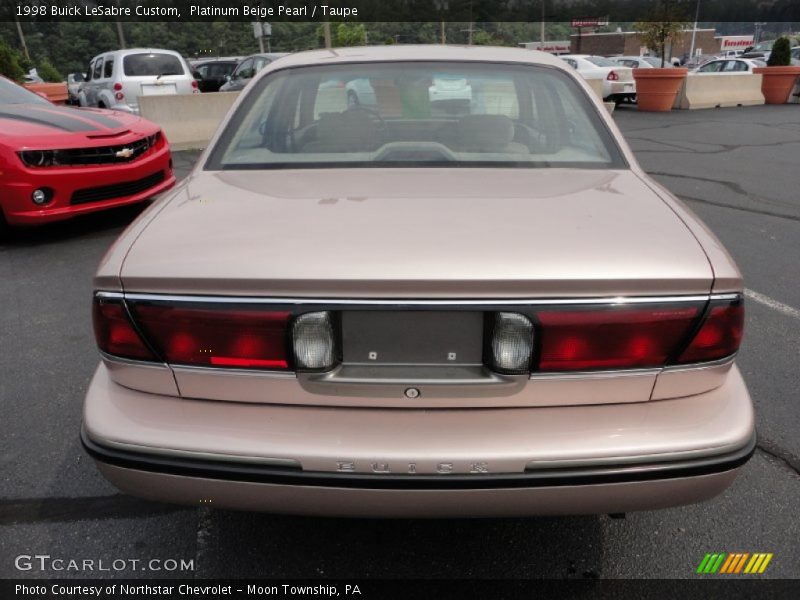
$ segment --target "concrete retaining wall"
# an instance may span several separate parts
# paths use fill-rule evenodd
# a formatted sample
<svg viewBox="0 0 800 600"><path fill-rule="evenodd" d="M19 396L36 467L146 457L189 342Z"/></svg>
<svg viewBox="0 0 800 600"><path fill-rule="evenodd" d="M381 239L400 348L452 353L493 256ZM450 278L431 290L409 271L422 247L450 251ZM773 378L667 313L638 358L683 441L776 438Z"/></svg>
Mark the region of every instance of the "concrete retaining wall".
<svg viewBox="0 0 800 600"><path fill-rule="evenodd" d="M792 104L800 104L800 77L798 79L795 86L791 93L787 103Z"/></svg>
<svg viewBox="0 0 800 600"><path fill-rule="evenodd" d="M585 79L586 82L600 99L602 102L603 98L603 79L594 78L590 79Z"/></svg>
<svg viewBox="0 0 800 600"><path fill-rule="evenodd" d="M764 97L761 91L762 74L743 73L741 74L690 74L685 78L682 88L677 97L674 108L687 109L697 109L721 107L746 106L765 104Z"/></svg>
<svg viewBox="0 0 800 600"><path fill-rule="evenodd" d="M225 92L164 96L142 96L138 98L141 116L161 126L173 149L178 150L201 148L205 147L237 97L240 92Z"/></svg>

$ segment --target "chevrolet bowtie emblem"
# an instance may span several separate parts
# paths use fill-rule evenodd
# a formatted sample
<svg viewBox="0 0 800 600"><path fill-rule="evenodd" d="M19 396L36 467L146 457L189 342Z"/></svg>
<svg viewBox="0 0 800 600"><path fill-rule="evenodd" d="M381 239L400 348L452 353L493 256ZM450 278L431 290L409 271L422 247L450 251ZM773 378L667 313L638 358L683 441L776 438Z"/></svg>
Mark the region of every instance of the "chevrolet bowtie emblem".
<svg viewBox="0 0 800 600"><path fill-rule="evenodd" d="M116 158L128 158L132 156L134 152L131 148L123 148L115 153Z"/></svg>

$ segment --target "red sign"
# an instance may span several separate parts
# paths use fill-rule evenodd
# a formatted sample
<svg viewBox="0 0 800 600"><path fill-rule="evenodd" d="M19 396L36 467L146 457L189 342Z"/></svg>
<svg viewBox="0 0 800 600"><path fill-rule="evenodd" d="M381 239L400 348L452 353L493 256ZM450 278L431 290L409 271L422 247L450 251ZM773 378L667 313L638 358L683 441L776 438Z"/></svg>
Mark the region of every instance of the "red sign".
<svg viewBox="0 0 800 600"><path fill-rule="evenodd" d="M753 36L723 36L721 39L721 50L729 50L742 49L754 45L754 40Z"/></svg>
<svg viewBox="0 0 800 600"><path fill-rule="evenodd" d="M592 27L599 27L608 25L608 18L590 18L588 19L576 19L572 20L571 25L573 28Z"/></svg>

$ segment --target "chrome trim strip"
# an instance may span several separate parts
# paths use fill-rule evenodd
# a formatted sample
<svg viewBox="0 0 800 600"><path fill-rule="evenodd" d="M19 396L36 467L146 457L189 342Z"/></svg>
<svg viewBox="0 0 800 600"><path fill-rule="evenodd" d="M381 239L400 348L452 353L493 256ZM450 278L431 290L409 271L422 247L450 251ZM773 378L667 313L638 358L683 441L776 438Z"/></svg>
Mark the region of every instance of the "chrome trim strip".
<svg viewBox="0 0 800 600"><path fill-rule="evenodd" d="M734 300L741 297L741 293L659 296L631 296L572 298L558 299L548 298L490 299L473 300L455 299L350 299L320 298L280 298L232 296L180 295L144 293L128 293L99 291L94 294L100 298L148 301L242 304L295 305L334 305L354 306L363 305L374 306L508 306L535 305L583 305L606 304L614 305L629 304L691 302L714 300Z"/></svg>
<svg viewBox="0 0 800 600"><path fill-rule="evenodd" d="M663 372L663 367L653 367L655 368L626 369L595 371L570 371L548 372L532 372L529 380L535 380L588 379L597 379L614 378L628 376L656 376Z"/></svg>
<svg viewBox="0 0 800 600"><path fill-rule="evenodd" d="M196 373L247 376L253 376L283 379L296 379L297 375L295 371L276 371L253 369L210 367L212 366L172 364L171 367L176 376L183 374L186 375L192 375Z"/></svg>
<svg viewBox="0 0 800 600"><path fill-rule="evenodd" d="M613 377L644 375L658 375L664 373L705 370L729 365L734 362L739 352L728 357L711 362L693 363L641 369L629 369L594 371L565 371L544 373L540 372L532 372L530 380L557 379L599 379Z"/></svg>
<svg viewBox="0 0 800 600"><path fill-rule="evenodd" d="M564 468L587 467L598 465L623 465L637 463L650 463L709 458L737 451L754 444L755 440L755 433L744 443L733 443L723 446L694 450L680 451L658 454L572 459L536 460L530 461L526 464L525 471L547 469Z"/></svg>
<svg viewBox="0 0 800 600"><path fill-rule="evenodd" d="M738 355L738 351L727 357L710 362L694 363L674 365L669 365L663 368L663 373L669 373L687 371L693 371L716 368L732 364L736 359Z"/></svg>
<svg viewBox="0 0 800 600"><path fill-rule="evenodd" d="M124 366L139 367L145 368L170 369L170 365L166 363L158 361L146 361L126 358L108 354L101 350L98 351L103 361Z"/></svg>
<svg viewBox="0 0 800 600"><path fill-rule="evenodd" d="M236 455L197 451L193 451L154 447L106 440L99 440L87 432L88 439L109 448L157 456L178 457L201 460L210 460L222 462L254 464L295 468L299 469L303 467L300 462L294 459Z"/></svg>

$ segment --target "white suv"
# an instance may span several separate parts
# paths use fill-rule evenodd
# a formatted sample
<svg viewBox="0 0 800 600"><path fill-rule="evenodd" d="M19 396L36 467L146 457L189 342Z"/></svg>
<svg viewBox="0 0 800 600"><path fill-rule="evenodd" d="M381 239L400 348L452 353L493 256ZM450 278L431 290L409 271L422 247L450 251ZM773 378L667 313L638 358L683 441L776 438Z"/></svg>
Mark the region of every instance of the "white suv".
<svg viewBox="0 0 800 600"><path fill-rule="evenodd" d="M170 50L154 49L128 49L104 53L93 58L90 64L78 98L80 105L119 110L139 114L139 96L201 93L187 63L179 53Z"/></svg>

